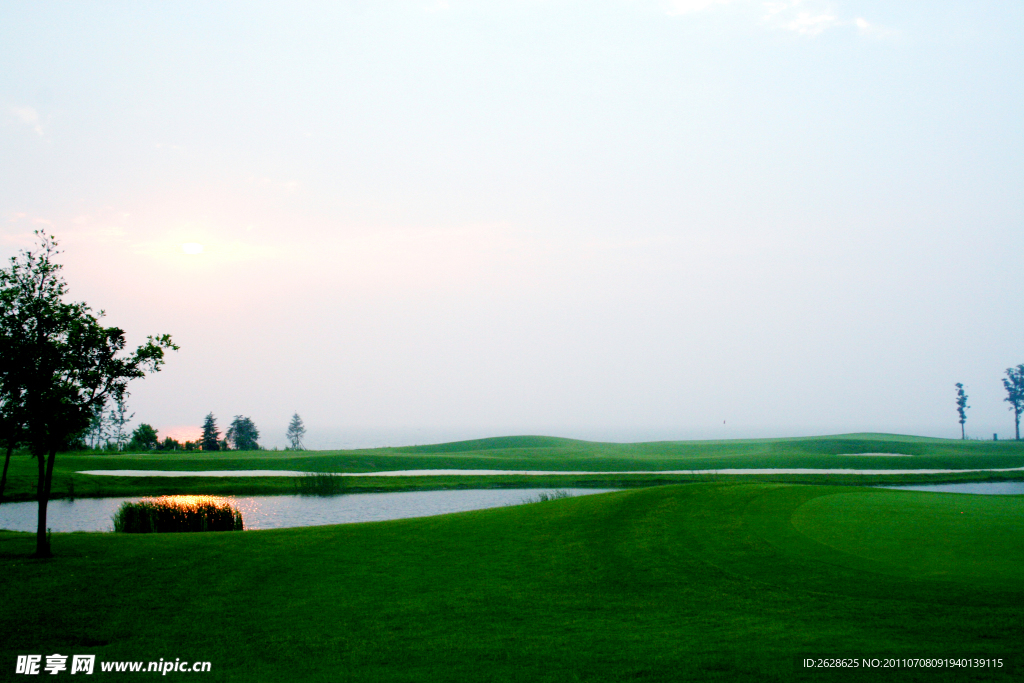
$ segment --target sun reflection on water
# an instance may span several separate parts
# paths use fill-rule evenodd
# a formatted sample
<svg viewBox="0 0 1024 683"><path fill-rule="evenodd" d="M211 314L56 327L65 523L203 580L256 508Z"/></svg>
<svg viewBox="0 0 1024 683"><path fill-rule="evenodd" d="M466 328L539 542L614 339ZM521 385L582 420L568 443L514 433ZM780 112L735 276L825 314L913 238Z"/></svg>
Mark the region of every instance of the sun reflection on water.
<svg viewBox="0 0 1024 683"><path fill-rule="evenodd" d="M156 497L149 497L142 499L146 502L158 503L176 506L194 508L203 505L213 505L220 507L227 505L232 505L234 501L230 498L218 496L202 495L167 495Z"/></svg>
<svg viewBox="0 0 1024 683"><path fill-rule="evenodd" d="M182 509L194 510L200 507L211 505L219 508L229 506L241 513L247 529L249 519L258 519L265 516L261 502L258 498L252 497L221 496L207 495L165 495L142 498L142 501L155 504L168 505Z"/></svg>

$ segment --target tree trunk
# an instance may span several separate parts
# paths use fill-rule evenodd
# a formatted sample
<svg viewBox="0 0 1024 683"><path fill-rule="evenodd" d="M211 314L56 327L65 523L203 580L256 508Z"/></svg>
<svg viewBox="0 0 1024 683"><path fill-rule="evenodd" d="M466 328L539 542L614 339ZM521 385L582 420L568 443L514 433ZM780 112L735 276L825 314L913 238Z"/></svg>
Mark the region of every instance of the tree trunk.
<svg viewBox="0 0 1024 683"><path fill-rule="evenodd" d="M962 431L962 440L965 440L965 430L964 423L961 423Z"/></svg>
<svg viewBox="0 0 1024 683"><path fill-rule="evenodd" d="M45 456L41 453L34 453L38 466L37 485L37 499L38 503L37 522L37 546L35 556L40 556L44 548L48 552L47 544L45 535L46 529L46 512L47 500L45 496Z"/></svg>
<svg viewBox="0 0 1024 683"><path fill-rule="evenodd" d="M1020 441L1020 411L1015 411L1015 416L1016 440Z"/></svg>
<svg viewBox="0 0 1024 683"><path fill-rule="evenodd" d="M40 558L48 558L52 556L46 525L47 507L51 489L52 478L56 449L51 449L44 465L44 456L39 455L39 479L37 492L38 498L37 547L33 557Z"/></svg>
<svg viewBox="0 0 1024 683"><path fill-rule="evenodd" d="M8 470L13 448L13 444L8 443L5 461L2 474L0 477L0 502L2 502L5 488Z"/></svg>

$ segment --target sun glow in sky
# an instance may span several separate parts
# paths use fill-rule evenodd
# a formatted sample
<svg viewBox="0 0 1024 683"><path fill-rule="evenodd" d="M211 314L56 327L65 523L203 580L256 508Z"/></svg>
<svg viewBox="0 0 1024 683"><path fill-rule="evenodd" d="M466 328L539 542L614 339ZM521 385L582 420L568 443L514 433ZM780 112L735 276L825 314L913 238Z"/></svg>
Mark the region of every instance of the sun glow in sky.
<svg viewBox="0 0 1024 683"><path fill-rule="evenodd" d="M190 425L179 425L163 424L159 430L159 436L161 440L169 437L183 444L188 441L199 441L202 437L202 432L201 428Z"/></svg>
<svg viewBox="0 0 1024 683"><path fill-rule="evenodd" d="M636 0L430 3L251 2L239 7L196 2L106 7L3 3L0 10L0 257L31 245L34 228L58 236L71 296L102 310L136 342L167 331L181 347L160 373L131 385L130 409L165 435L214 411L223 432L235 414L252 417L265 444L282 446L290 415L302 415L310 447L411 442L529 432L597 439L721 438L882 431L958 437L954 383L963 381L970 397L967 434L985 438L1013 430L999 377L1024 360L1024 292L1014 260L1024 249L1024 5L1018 2L885 3L872 1Z"/></svg>

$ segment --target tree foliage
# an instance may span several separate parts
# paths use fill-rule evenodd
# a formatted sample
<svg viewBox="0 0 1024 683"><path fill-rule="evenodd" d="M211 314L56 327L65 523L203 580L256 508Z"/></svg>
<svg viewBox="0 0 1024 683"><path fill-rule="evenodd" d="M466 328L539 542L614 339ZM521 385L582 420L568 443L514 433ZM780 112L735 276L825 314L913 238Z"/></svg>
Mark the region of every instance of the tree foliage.
<svg viewBox="0 0 1024 683"><path fill-rule="evenodd" d="M302 440L306 432L302 419L296 412L291 419L286 434L291 450L304 450L304 446Z"/></svg>
<svg viewBox="0 0 1024 683"><path fill-rule="evenodd" d="M117 451L123 451L128 444L130 439L127 429L127 425L134 417L134 413L128 414L126 402L122 399L114 400L114 405L109 412L108 416L113 444Z"/></svg>
<svg viewBox="0 0 1024 683"><path fill-rule="evenodd" d="M148 424L142 423L133 431L130 441L127 446L128 450L133 451L145 451L154 450L159 446L159 442L157 430Z"/></svg>
<svg viewBox="0 0 1024 683"><path fill-rule="evenodd" d="M1002 380L1007 396L1004 400L1010 404L1010 410L1014 413L1015 419L1016 439L1020 441L1020 420L1022 412L1024 412L1024 363L1014 368L1007 368L1006 373L1007 377Z"/></svg>
<svg viewBox="0 0 1024 683"><path fill-rule="evenodd" d="M171 451L184 450L183 445L175 439L169 436L162 441L157 446L158 450L167 451ZM195 442L187 442L191 444Z"/></svg>
<svg viewBox="0 0 1024 683"><path fill-rule="evenodd" d="M107 414L105 411L97 411L90 420L90 424L83 436L84 441L89 448L95 449L102 448L107 442L109 436Z"/></svg>
<svg viewBox="0 0 1024 683"><path fill-rule="evenodd" d="M128 413L127 403L123 399L112 401L113 405L108 409L101 409L94 414L85 432L81 435L81 439L87 447L94 449L104 449L120 451L129 445L130 437L127 426L134 417L134 413Z"/></svg>
<svg viewBox="0 0 1024 683"><path fill-rule="evenodd" d="M235 415L226 435L228 441L235 450L260 450L257 441L259 437L259 433L255 425L250 418L239 415Z"/></svg>
<svg viewBox="0 0 1024 683"><path fill-rule="evenodd" d="M33 251L21 251L0 274L0 403L5 421L17 426L18 441L27 446L38 462L38 496L39 504L36 557L51 556L46 530L46 513L57 449L85 431L108 402L123 402L128 394L127 382L161 369L166 349L177 349L168 334L154 337L128 354L123 329L101 325L102 311L95 313L85 302L66 303L67 287L55 258L59 253L54 237L37 232L39 247Z"/></svg>
<svg viewBox="0 0 1024 683"><path fill-rule="evenodd" d="M220 450L220 434L216 421L212 411L205 417L202 429L201 446L203 451L216 451Z"/></svg>
<svg viewBox="0 0 1024 683"><path fill-rule="evenodd" d="M964 426L966 421L966 411L970 406L967 405L968 397L964 390L964 386L961 382L954 385L957 389L957 397L956 402L959 420L962 430L962 439L965 439L965 430Z"/></svg>

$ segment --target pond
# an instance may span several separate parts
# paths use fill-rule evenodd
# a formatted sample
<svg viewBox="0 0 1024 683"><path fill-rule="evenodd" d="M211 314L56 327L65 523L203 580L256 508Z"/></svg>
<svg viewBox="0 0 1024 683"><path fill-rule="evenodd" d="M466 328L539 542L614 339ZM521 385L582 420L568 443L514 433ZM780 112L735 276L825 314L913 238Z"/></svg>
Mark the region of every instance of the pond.
<svg viewBox="0 0 1024 683"><path fill-rule="evenodd" d="M878 488L939 492L975 494L986 495L1024 495L1024 482L974 482L970 483L935 484L919 485L887 486Z"/></svg>
<svg viewBox="0 0 1024 683"><path fill-rule="evenodd" d="M378 521L427 516L521 504L537 500L542 493L551 495L558 491L565 491L574 496L608 492L615 489L575 489L502 489L354 494L324 497L291 495L279 496L237 496L209 497L217 501L230 503L241 511L246 529L265 529ZM112 531L112 517L123 502L144 500L140 497L120 498L89 498L50 501L47 513L48 527L55 532L90 531ZM0 529L35 532L38 507L36 501L0 504ZM167 496L172 499L188 496Z"/></svg>

